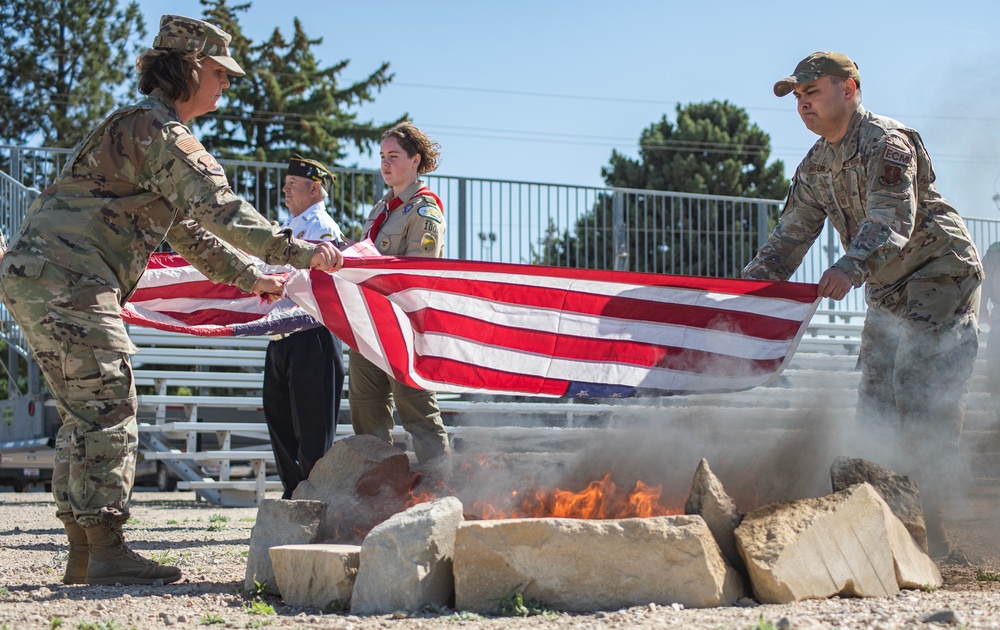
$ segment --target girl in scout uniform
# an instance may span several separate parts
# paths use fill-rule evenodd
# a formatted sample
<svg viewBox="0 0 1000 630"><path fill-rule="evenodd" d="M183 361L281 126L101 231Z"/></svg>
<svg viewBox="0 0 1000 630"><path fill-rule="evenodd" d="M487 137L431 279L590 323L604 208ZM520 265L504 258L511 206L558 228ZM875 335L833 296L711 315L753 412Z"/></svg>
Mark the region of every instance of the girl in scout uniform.
<svg viewBox="0 0 1000 630"><path fill-rule="evenodd" d="M380 253L389 256L417 256L438 258L442 256L446 224L440 199L418 177L437 168L439 159L439 146L410 122L403 122L389 129L382 136L380 152L382 177L390 190L374 207L362 229L363 237L371 240ZM448 454L450 450L435 393L405 385L384 372L354 349L349 352L349 400L352 423L356 434L373 435L391 443L394 407L398 412L403 427L411 434L415 453L420 463Z"/></svg>

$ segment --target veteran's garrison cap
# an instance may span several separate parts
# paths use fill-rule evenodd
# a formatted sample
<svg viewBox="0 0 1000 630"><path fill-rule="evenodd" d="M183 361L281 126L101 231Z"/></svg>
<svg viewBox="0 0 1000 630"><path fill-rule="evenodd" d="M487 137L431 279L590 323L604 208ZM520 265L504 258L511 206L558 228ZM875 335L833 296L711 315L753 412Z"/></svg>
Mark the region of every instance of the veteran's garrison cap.
<svg viewBox="0 0 1000 630"><path fill-rule="evenodd" d="M320 182L327 186L333 183L334 179L334 175L327 168L317 161L304 158L298 155L293 155L289 161L287 175L299 176Z"/></svg>
<svg viewBox="0 0 1000 630"><path fill-rule="evenodd" d="M791 92L796 84L812 82L823 76L836 76L850 78L860 87L860 77L857 64L843 54L834 52L815 52L799 62L792 75L784 78L774 84L774 94L780 98Z"/></svg>
<svg viewBox="0 0 1000 630"><path fill-rule="evenodd" d="M199 52L221 64L230 75L244 76L245 72L230 54L229 45L232 39L230 35L221 29L205 21L177 15L168 14L161 17L159 31L153 42L153 48L171 50L190 50Z"/></svg>

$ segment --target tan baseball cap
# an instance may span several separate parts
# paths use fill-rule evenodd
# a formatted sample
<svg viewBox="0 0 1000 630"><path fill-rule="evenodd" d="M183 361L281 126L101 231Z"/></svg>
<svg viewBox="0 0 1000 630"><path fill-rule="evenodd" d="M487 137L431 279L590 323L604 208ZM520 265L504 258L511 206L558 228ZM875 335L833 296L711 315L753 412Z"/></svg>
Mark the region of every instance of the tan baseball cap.
<svg viewBox="0 0 1000 630"><path fill-rule="evenodd" d="M860 77L857 64L843 54L834 52L816 52L803 59L795 68L793 74L776 82L773 89L776 96L782 97L790 93L796 84L812 82L823 76L839 76L853 79L860 88Z"/></svg>
<svg viewBox="0 0 1000 630"><path fill-rule="evenodd" d="M230 75L245 76L245 70L230 56L229 45L232 36L215 26L204 21L182 16L169 14L161 16L159 31L154 40L152 48L172 50L190 50L199 52L221 64Z"/></svg>

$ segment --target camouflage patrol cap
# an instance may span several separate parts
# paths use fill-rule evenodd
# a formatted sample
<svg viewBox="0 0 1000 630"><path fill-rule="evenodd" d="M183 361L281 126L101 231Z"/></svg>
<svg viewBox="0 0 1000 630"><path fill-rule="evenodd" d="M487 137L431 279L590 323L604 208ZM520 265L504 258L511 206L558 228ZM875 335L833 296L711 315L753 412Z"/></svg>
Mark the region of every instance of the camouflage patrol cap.
<svg viewBox="0 0 1000 630"><path fill-rule="evenodd" d="M241 67L230 55L229 46L232 37L221 29L207 22L183 16L169 14L161 16L159 31L153 42L153 48L171 50L190 50L202 53L222 65L228 73L237 76L244 76L245 72Z"/></svg>
<svg viewBox="0 0 1000 630"><path fill-rule="evenodd" d="M836 76L850 78L860 87L860 77L857 64L843 54L834 52L815 52L804 59L796 66L793 74L778 81L774 86L775 96L782 97L791 92L796 84L812 82L823 76Z"/></svg>
<svg viewBox="0 0 1000 630"><path fill-rule="evenodd" d="M332 184L335 178L333 174L327 168L317 161L306 159L296 154L291 157L289 161L287 175L299 176L328 185Z"/></svg>

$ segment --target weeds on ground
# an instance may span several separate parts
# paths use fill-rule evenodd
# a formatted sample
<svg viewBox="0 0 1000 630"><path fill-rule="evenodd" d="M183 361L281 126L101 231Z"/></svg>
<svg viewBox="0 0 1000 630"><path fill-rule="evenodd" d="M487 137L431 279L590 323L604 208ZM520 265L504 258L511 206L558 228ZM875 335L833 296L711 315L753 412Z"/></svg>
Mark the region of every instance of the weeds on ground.
<svg viewBox="0 0 1000 630"><path fill-rule="evenodd" d="M255 523L256 519L255 517L245 517L240 519L239 518L239 522L246 522Z"/></svg>
<svg viewBox="0 0 1000 630"><path fill-rule="evenodd" d="M244 558L248 558L249 554L249 549L244 549L239 552L239 556Z"/></svg>
<svg viewBox="0 0 1000 630"><path fill-rule="evenodd" d="M268 585L266 581L262 582L254 579L254 586L245 593L246 598L253 600L261 600L267 595L266 590Z"/></svg>
<svg viewBox="0 0 1000 630"><path fill-rule="evenodd" d="M220 514L211 514L208 520L210 524L207 529L207 530L211 532L224 531L226 523L231 519L228 516Z"/></svg>
<svg viewBox="0 0 1000 630"><path fill-rule="evenodd" d="M921 585L921 590L926 593L933 593L937 591L939 587L929 583Z"/></svg>
<svg viewBox="0 0 1000 630"><path fill-rule="evenodd" d="M245 627L253 629L254 628L260 628L269 625L275 622L275 618L270 617L260 619L262 618L252 619L246 623Z"/></svg>
<svg viewBox="0 0 1000 630"><path fill-rule="evenodd" d="M198 619L198 625L204 625L225 624L226 622L224 618L217 614L212 612L208 612L202 617Z"/></svg>
<svg viewBox="0 0 1000 630"><path fill-rule="evenodd" d="M169 525L175 525L179 524L179 521L175 519L169 519L165 522Z"/></svg>
<svg viewBox="0 0 1000 630"><path fill-rule="evenodd" d="M983 582L1000 582L1000 573L996 572L988 571L977 567L976 574L976 580Z"/></svg>
<svg viewBox="0 0 1000 630"><path fill-rule="evenodd" d="M55 630L62 627L63 623L62 619L58 617L54 617L50 619L49 626L49 630Z"/></svg>
<svg viewBox="0 0 1000 630"><path fill-rule="evenodd" d="M150 553L149 559L159 564L172 565L180 561L180 557L171 553L170 550L163 550Z"/></svg>
<svg viewBox="0 0 1000 630"><path fill-rule="evenodd" d="M758 623L752 626L749 626L749 630L777 630L776 626L770 622L764 619L764 615L761 613Z"/></svg>
<svg viewBox="0 0 1000 630"><path fill-rule="evenodd" d="M506 617L524 617L540 615L551 616L555 616L555 612L547 607L544 603L534 599L525 599L519 591L522 585L518 584L508 593L499 600L499 615Z"/></svg>
<svg viewBox="0 0 1000 630"><path fill-rule="evenodd" d="M276 613L274 607L258 599L255 600L245 605L244 609L247 614L254 615L275 615Z"/></svg>
<svg viewBox="0 0 1000 630"><path fill-rule="evenodd" d="M7 586L0 586L0 599L4 599L10 596L10 592Z"/></svg>
<svg viewBox="0 0 1000 630"><path fill-rule="evenodd" d="M137 518L133 516L130 516L126 522L126 524L131 525L138 525L142 523L142 521Z"/></svg>

